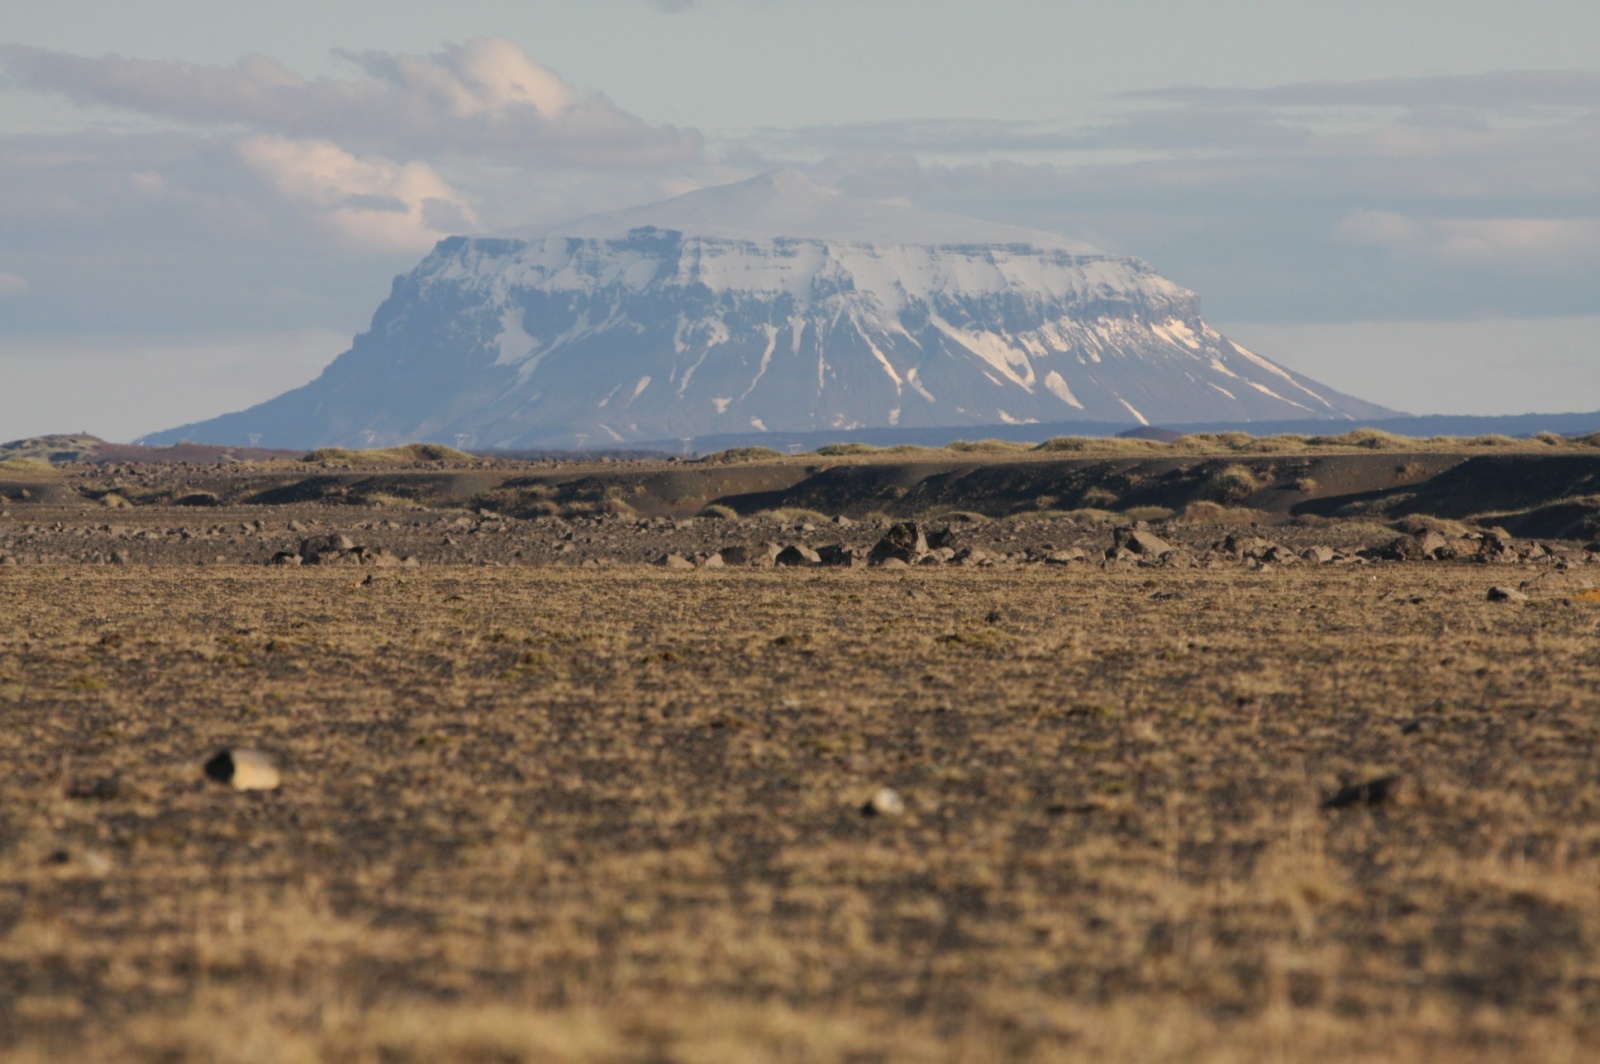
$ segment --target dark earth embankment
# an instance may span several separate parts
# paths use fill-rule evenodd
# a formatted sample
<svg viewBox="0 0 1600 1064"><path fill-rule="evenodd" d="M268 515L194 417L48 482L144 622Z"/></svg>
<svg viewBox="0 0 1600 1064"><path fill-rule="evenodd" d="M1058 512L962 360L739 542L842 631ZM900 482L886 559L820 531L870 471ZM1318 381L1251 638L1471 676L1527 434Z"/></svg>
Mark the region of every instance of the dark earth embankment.
<svg viewBox="0 0 1600 1064"><path fill-rule="evenodd" d="M829 516L910 518L962 510L994 519L1021 513L1095 511L1157 519L1203 516L1207 507L1251 512L1247 520L1269 525L1305 519L1386 519L1426 514L1530 536L1584 539L1600 535L1600 448L1495 453L1434 449L1282 454L1186 454L1152 443L1147 453L1134 455L984 454L921 450L907 454L773 456L747 461L520 462L476 459L373 465L356 456L345 462L267 461L59 464L10 462L0 465L0 497L7 506L326 506L488 510L519 518L600 514L684 519L710 509L745 516L778 510L806 510Z"/></svg>

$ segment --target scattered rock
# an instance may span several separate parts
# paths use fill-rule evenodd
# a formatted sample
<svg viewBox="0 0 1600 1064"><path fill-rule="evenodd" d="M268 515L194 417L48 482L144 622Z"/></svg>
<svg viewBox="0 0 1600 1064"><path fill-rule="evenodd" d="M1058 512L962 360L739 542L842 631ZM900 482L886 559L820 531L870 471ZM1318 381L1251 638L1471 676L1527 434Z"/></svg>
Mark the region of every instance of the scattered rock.
<svg viewBox="0 0 1600 1064"><path fill-rule="evenodd" d="M1490 588L1485 596L1488 601L1501 602L1528 602L1528 596L1521 591L1509 586L1498 585Z"/></svg>
<svg viewBox="0 0 1600 1064"><path fill-rule="evenodd" d="M869 552L869 564L882 565L892 560L908 565L917 563L929 549L928 542L921 528L914 522L900 522L890 527L886 533Z"/></svg>
<svg viewBox="0 0 1600 1064"><path fill-rule="evenodd" d="M66 795L69 799L78 800L109 801L121 797L125 790L119 778L113 776L91 779L82 779L71 781L66 790Z"/></svg>
<svg viewBox="0 0 1600 1064"><path fill-rule="evenodd" d="M1331 564L1337 556L1336 552L1330 547L1323 545L1314 545L1301 552L1301 558L1315 564Z"/></svg>
<svg viewBox="0 0 1600 1064"><path fill-rule="evenodd" d="M816 551L803 545L791 545L781 550L774 558L774 564L779 566L792 567L820 565L822 561L820 554Z"/></svg>
<svg viewBox="0 0 1600 1064"><path fill-rule="evenodd" d="M724 559L719 552L711 552L698 557L697 556L696 563L699 568L706 569L718 569L726 567Z"/></svg>
<svg viewBox="0 0 1600 1064"><path fill-rule="evenodd" d="M694 563L682 555L675 553L666 553L659 557L655 564L668 569L686 570L695 568Z"/></svg>
<svg viewBox="0 0 1600 1064"><path fill-rule="evenodd" d="M1172 544L1148 531L1134 527L1119 527L1113 530L1114 541L1111 553L1126 551L1132 554L1150 558L1157 558L1175 549Z"/></svg>
<svg viewBox="0 0 1600 1064"><path fill-rule="evenodd" d="M905 804L898 792L887 786L878 789L862 807L861 811L863 815L893 817L905 813Z"/></svg>
<svg viewBox="0 0 1600 1064"><path fill-rule="evenodd" d="M1533 589L1552 591L1586 592L1595 589L1595 583L1586 577L1558 569L1544 572L1520 583L1519 589L1526 591Z"/></svg>
<svg viewBox="0 0 1600 1064"><path fill-rule="evenodd" d="M1175 548L1160 555L1154 560L1141 556L1138 563L1142 566L1156 566L1169 569L1184 569L1197 567L1199 563L1191 553L1180 548Z"/></svg>
<svg viewBox="0 0 1600 1064"><path fill-rule="evenodd" d="M1438 560L1450 553L1450 543L1441 533L1434 531L1427 531L1415 536L1414 548L1417 555L1425 559Z"/></svg>
<svg viewBox="0 0 1600 1064"><path fill-rule="evenodd" d="M279 786L281 781L280 773L272 759L260 751L248 748L222 749L204 764L205 774L212 779L231 786L234 790L241 791L274 790Z"/></svg>
<svg viewBox="0 0 1600 1064"><path fill-rule="evenodd" d="M1217 547L1220 552L1231 555L1241 560L1253 560L1258 561L1267 560L1269 554L1282 549L1279 544L1259 536L1234 533L1227 536Z"/></svg>
<svg viewBox="0 0 1600 1064"><path fill-rule="evenodd" d="M721 554L725 564L735 566L746 566L769 567L775 564L775 559L783 550L778 544L765 542L758 546L734 545L722 548Z"/></svg>
<svg viewBox="0 0 1600 1064"><path fill-rule="evenodd" d="M1481 534L1478 541L1478 560L1488 563L1499 564L1515 563L1521 556L1514 541L1508 536L1496 530L1491 530Z"/></svg>
<svg viewBox="0 0 1600 1064"><path fill-rule="evenodd" d="M56 849L45 858L47 864L58 866L75 866L90 875L97 877L107 875L113 869L113 863L109 857L99 851L86 849L75 852L67 849Z"/></svg>
<svg viewBox="0 0 1600 1064"><path fill-rule="evenodd" d="M1393 799L1398 791L1403 778L1398 775L1386 775L1344 787L1321 803L1322 809L1340 809L1358 805L1373 806L1386 803Z"/></svg>
<svg viewBox="0 0 1600 1064"><path fill-rule="evenodd" d="M124 550L114 550L111 554L110 560L111 564L122 566L128 566L131 562L131 558L128 552Z"/></svg>
<svg viewBox="0 0 1600 1064"><path fill-rule="evenodd" d="M304 563L312 565L336 563L345 560L348 555L355 550L355 544L348 537L341 534L328 534L321 536L311 537L302 541L298 552Z"/></svg>
<svg viewBox="0 0 1600 1064"><path fill-rule="evenodd" d="M843 544L833 544L819 547L817 551L821 564L829 566L854 567L866 564L865 554L861 549Z"/></svg>

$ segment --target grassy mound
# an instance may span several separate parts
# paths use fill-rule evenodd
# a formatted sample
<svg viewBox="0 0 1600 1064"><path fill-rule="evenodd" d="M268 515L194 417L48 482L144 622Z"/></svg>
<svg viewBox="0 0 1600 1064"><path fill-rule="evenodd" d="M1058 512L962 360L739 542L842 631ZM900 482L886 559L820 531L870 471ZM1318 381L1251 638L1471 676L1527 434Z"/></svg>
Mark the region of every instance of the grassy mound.
<svg viewBox="0 0 1600 1064"><path fill-rule="evenodd" d="M301 460L308 463L325 465L340 464L365 465L401 465L429 461L461 462L477 460L476 456L441 444L425 443L413 443L394 447L366 450L353 450L342 448L320 448L307 453Z"/></svg>

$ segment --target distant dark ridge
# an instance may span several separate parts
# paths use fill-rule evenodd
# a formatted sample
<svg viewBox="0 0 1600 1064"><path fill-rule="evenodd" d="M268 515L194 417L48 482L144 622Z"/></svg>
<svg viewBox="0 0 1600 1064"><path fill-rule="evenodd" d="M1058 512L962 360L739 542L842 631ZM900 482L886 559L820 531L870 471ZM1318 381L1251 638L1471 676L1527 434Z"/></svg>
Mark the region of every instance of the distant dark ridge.
<svg viewBox="0 0 1600 1064"><path fill-rule="evenodd" d="M1167 426L1190 432L1212 432L1243 431L1259 437L1282 434L1311 435L1333 435L1359 428L1372 428L1398 435L1416 437L1501 435L1515 438L1530 437L1544 431L1573 437L1600 431L1600 411L1582 413L1526 414L1495 416L1446 415L1421 415L1382 419L1342 421L1314 420L1246 423L1204 423Z"/></svg>
<svg viewBox="0 0 1600 1064"><path fill-rule="evenodd" d="M1132 437L1167 440L1189 433L1244 432L1257 437L1277 435L1335 435L1364 427L1408 437L1501 435L1521 439L1545 432L1574 436L1600 431L1600 411L1583 413L1527 414L1496 416L1428 415L1374 419L1191 423L1143 426L1130 422L1075 421L924 428L889 428L726 434L648 441L624 448L575 450L547 449L471 450L480 457L517 460L603 461L656 460L672 456L693 456L756 445L787 453L809 452L834 443L858 443L879 447L908 446L941 447L958 440L973 441L989 439L1018 443L1035 443L1057 437ZM89 461L218 460L218 456L245 459L297 456L300 452L190 444L161 448L95 443L108 456L79 459Z"/></svg>
<svg viewBox="0 0 1600 1064"><path fill-rule="evenodd" d="M770 431L763 433L729 434L651 441L639 446L680 455L705 454L742 447L759 446L790 453L809 452L832 443L858 443L881 447L906 446L940 447L957 440L973 441L991 439L1013 442L1037 442L1063 435L1109 437L1138 426L1130 422L1094 422L1084 421L1047 424L967 426L940 428L883 428L797 432ZM1336 422L1341 425L1356 423Z"/></svg>
<svg viewBox="0 0 1600 1064"><path fill-rule="evenodd" d="M482 458L501 460L534 462L538 461L591 462L661 461L682 456L682 448L640 449L564 450L542 449L529 450L511 449L494 449L472 450L466 452Z"/></svg>
<svg viewBox="0 0 1600 1064"><path fill-rule="evenodd" d="M1257 437L1277 435L1336 435L1364 427L1409 437L1501 435L1526 438L1545 431L1572 437L1600 431L1600 411L1583 413L1527 414L1497 416L1427 415L1374 419L1188 423L1145 427L1131 422L1072 421L1015 425L960 426L941 428L882 428L833 431L744 433L652 441L639 445L643 449L686 455L697 455L754 445L791 453L809 452L832 443L859 443L888 448L900 445L938 447L960 440L992 439L1010 442L1038 442L1057 437L1104 437L1136 435L1142 438L1168 439L1187 433L1244 432Z"/></svg>

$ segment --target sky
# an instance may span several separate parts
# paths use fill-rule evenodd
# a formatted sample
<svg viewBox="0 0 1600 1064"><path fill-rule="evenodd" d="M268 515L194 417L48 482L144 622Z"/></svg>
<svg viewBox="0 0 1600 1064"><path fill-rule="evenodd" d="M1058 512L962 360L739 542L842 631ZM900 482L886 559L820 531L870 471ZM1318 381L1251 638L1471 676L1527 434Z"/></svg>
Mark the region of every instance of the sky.
<svg viewBox="0 0 1600 1064"><path fill-rule="evenodd" d="M1591 0L1216 1L904 0L356 0L235 0L7 0L0 10L0 440L71 430L122 439L244 407L310 380L365 327L392 283L445 234L494 230L620 208L790 165L840 190L1061 232L1142 259L1201 295L1207 320L1243 344L1341 390L1409 412L1492 414L1600 409L1600 50L1600 7Z"/></svg>

